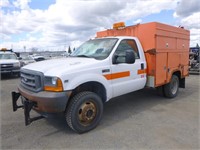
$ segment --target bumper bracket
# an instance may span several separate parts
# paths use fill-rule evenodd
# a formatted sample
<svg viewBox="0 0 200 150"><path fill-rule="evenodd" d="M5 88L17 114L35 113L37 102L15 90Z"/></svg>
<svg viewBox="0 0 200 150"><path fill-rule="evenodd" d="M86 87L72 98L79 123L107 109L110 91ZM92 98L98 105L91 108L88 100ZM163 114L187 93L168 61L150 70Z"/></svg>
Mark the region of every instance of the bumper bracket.
<svg viewBox="0 0 200 150"><path fill-rule="evenodd" d="M32 118L30 118L30 112L33 107L33 106L36 104L30 101L26 100L24 102L24 109L25 123L26 126L30 124L34 121L44 118L43 116L39 116Z"/></svg>
<svg viewBox="0 0 200 150"><path fill-rule="evenodd" d="M21 95L20 93L13 92L11 93L12 95L12 99L13 111L17 111L17 109L21 108L25 109L24 110L25 124L26 126L30 124L34 121L44 118L44 116L39 116L31 118L30 116L30 112L32 109L32 108L37 104L33 102L26 99L24 100L22 105L18 106L20 105L17 105L17 102L19 98Z"/></svg>
<svg viewBox="0 0 200 150"><path fill-rule="evenodd" d="M13 111L15 111L19 108L23 108L23 105L18 106L17 103L17 101L21 94L19 93L13 92L11 93L12 95L12 101Z"/></svg>

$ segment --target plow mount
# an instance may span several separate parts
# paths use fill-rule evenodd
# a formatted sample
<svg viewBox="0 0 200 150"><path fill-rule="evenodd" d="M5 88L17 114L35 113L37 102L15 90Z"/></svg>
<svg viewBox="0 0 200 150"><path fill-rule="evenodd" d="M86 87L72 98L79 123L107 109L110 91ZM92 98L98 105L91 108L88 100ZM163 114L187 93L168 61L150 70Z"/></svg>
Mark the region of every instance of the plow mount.
<svg viewBox="0 0 200 150"><path fill-rule="evenodd" d="M31 118L30 115L30 113L34 106L36 106L36 103L32 101L30 101L25 98L24 97L21 105L18 105L17 102L18 101L20 96L22 97L20 93L14 92L10 93L12 94L12 102L13 110L14 112L18 110L20 108L24 109L24 113L25 123L26 126L30 124L34 121L44 118L44 116L39 116Z"/></svg>

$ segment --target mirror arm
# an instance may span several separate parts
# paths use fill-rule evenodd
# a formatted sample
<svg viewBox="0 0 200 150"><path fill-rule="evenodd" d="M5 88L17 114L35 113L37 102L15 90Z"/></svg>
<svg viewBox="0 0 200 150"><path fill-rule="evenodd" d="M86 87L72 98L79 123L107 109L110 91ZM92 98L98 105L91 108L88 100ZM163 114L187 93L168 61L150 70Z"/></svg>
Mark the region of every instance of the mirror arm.
<svg viewBox="0 0 200 150"><path fill-rule="evenodd" d="M113 58L112 59L112 63L114 64L118 64L117 61L118 55L114 54Z"/></svg>

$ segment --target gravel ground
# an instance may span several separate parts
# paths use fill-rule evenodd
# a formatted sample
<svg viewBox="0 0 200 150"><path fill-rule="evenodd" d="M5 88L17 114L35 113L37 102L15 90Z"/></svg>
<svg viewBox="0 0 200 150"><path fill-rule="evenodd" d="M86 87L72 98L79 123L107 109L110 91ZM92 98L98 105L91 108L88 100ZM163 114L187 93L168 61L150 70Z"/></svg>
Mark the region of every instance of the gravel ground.
<svg viewBox="0 0 200 150"><path fill-rule="evenodd" d="M22 109L12 113L11 91L16 90L20 78L8 76L2 76L1 83L1 108L1 149L81 149L132 149L154 149L152 150L161 149L183 149L187 150L200 149L199 140L200 142L199 109L199 75L190 75L186 81L186 89L180 89L179 94L175 99L167 99L156 95L156 91L153 89L146 89L135 92L113 99L104 105L104 114L102 120L97 128L85 134L76 134L67 127L63 116L61 115L53 117L49 119L44 119L34 122L28 126L24 126L24 118Z"/></svg>

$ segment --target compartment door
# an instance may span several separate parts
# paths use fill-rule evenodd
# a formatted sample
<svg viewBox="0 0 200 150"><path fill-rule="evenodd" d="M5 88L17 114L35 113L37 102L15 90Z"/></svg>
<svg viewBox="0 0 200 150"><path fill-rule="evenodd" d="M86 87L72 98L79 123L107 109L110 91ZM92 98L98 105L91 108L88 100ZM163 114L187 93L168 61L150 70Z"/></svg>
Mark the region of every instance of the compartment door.
<svg viewBox="0 0 200 150"><path fill-rule="evenodd" d="M161 85L165 83L166 83L167 79L167 53L165 52L159 52L161 53L157 53L156 56L156 73L155 82L156 82L155 84L156 86Z"/></svg>

